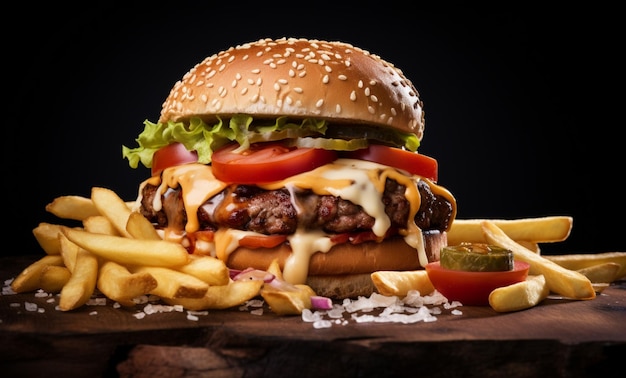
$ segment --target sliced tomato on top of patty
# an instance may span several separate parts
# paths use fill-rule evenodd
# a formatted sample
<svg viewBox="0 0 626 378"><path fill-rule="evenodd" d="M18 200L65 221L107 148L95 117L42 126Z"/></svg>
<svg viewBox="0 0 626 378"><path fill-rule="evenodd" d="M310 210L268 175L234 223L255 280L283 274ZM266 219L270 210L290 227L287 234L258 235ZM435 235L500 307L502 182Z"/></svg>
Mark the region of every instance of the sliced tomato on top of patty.
<svg viewBox="0 0 626 378"><path fill-rule="evenodd" d="M438 178L438 164L436 159L422 154L388 146L372 144L366 148L342 153L344 157L370 161L397 168L404 170L412 174L418 175L436 182Z"/></svg>
<svg viewBox="0 0 626 378"><path fill-rule="evenodd" d="M252 144L249 149L241 152L234 151L240 146L236 143L231 143L215 151L212 156L213 175L220 180L228 183L251 184L281 180L294 175L312 170L335 160L337 156L336 151L312 148L302 148L288 147L280 143L268 142Z"/></svg>
<svg viewBox="0 0 626 378"><path fill-rule="evenodd" d="M156 151L153 156L153 160L151 170L153 176L157 175L162 171L167 168L180 165L187 163L198 161L198 156L196 152L187 150L185 146L181 143L176 142L168 145Z"/></svg>

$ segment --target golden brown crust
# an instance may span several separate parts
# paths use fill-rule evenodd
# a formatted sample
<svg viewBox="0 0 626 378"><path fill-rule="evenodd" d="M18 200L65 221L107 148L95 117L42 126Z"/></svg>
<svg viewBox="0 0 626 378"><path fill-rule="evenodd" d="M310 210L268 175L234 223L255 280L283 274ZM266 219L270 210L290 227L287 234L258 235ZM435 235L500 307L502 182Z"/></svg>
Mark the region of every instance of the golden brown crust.
<svg viewBox="0 0 626 378"><path fill-rule="evenodd" d="M318 252L311 257L309 272L306 283L319 295L335 299L352 298L371 295L376 290L370 276L372 272L382 270L396 270L400 271L422 269L415 249L406 244L402 238L396 236L381 243L370 242L354 245L348 243L335 246L327 253ZM271 249L262 248L258 249L239 248L230 255L227 264L230 268L243 270L249 267L266 270L274 259L278 259L282 270L285 261L291 252L290 248L284 244L279 247ZM424 233L425 248L429 261L436 261L439 257L439 252L447 243L447 236L445 232L429 231Z"/></svg>
<svg viewBox="0 0 626 378"><path fill-rule="evenodd" d="M416 249L406 244L403 238L395 237L381 243L367 242L355 245L348 243L336 245L327 253L318 252L311 257L309 267L309 276L326 275L345 275L369 273L380 270L411 270L420 269L421 267ZM274 259L277 259L282 270L285 262L292 250L285 244L275 248L263 248L253 249L240 247L229 255L227 265L232 269L245 269L249 267L266 270ZM425 236L427 254L430 260L438 259L439 251L446 243L446 233L428 232Z"/></svg>
<svg viewBox="0 0 626 378"><path fill-rule="evenodd" d="M400 70L378 56L346 43L301 39L265 39L237 46L207 58L185 74L181 81L176 83L164 103L159 122L184 120L196 115L208 121L214 119L216 115L227 116L239 113L253 114L257 117L295 116L299 118L310 117L330 119L337 122L360 123L386 125L404 132L414 133L421 141L424 128L424 113L422 109L422 102L416 89Z"/></svg>

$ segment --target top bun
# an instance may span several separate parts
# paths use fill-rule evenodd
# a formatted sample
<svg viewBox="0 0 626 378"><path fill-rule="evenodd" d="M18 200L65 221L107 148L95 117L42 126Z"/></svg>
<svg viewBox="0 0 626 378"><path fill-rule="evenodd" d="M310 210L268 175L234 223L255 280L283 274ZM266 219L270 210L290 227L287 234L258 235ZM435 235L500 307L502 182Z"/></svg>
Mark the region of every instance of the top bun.
<svg viewBox="0 0 626 378"><path fill-rule="evenodd" d="M418 91L402 72L392 64L364 50L346 43L303 39L265 39L233 47L209 57L194 67L175 84L163 105L159 122L180 121L199 116L205 121L240 113L253 115L259 118L273 118L284 115L300 118L312 117L346 123L364 123L390 127L406 133L414 133L421 141L424 128L424 113Z"/></svg>

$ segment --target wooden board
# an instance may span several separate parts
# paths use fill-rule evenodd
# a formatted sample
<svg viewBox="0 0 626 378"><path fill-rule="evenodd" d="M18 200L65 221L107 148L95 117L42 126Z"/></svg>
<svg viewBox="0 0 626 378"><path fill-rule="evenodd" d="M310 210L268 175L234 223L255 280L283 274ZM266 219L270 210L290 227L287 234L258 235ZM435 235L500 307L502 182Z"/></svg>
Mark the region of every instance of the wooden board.
<svg viewBox="0 0 626 378"><path fill-rule="evenodd" d="M351 376L396 376L410 372L414 375L475 376L506 375L512 377L540 374L544 376L621 376L622 370L613 369L612 364L621 363L626 351L626 280L613 284L593 301L576 301L549 299L533 309L500 315L488 307L460 307L461 314L453 315L451 310L443 309L434 322L402 323L358 323L345 314L345 325L334 324L329 328L318 329L298 316L276 316L265 306L262 316L235 309L209 312L193 320L187 319L187 312L153 313L139 320L135 315L143 311L143 304L132 308L115 308L109 300L105 305L86 306L71 312L57 312L55 297L38 298L32 293L0 296L0 364L4 376L105 376L183 376L187 375L244 376L335 376L339 374ZM30 257L0 259L0 277L3 281L12 278L37 257ZM36 311L27 311L25 302L36 304Z"/></svg>

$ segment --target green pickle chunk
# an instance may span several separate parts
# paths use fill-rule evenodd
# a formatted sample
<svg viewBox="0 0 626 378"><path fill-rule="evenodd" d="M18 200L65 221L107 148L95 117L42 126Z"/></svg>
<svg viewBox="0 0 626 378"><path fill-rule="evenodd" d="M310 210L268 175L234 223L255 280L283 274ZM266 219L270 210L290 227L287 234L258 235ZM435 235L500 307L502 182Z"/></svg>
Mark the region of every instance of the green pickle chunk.
<svg viewBox="0 0 626 378"><path fill-rule="evenodd" d="M440 255L440 266L446 269L476 272L486 272L509 271L514 268L514 259L512 251L497 246L481 243L462 243L455 246L449 246L442 248Z"/></svg>

